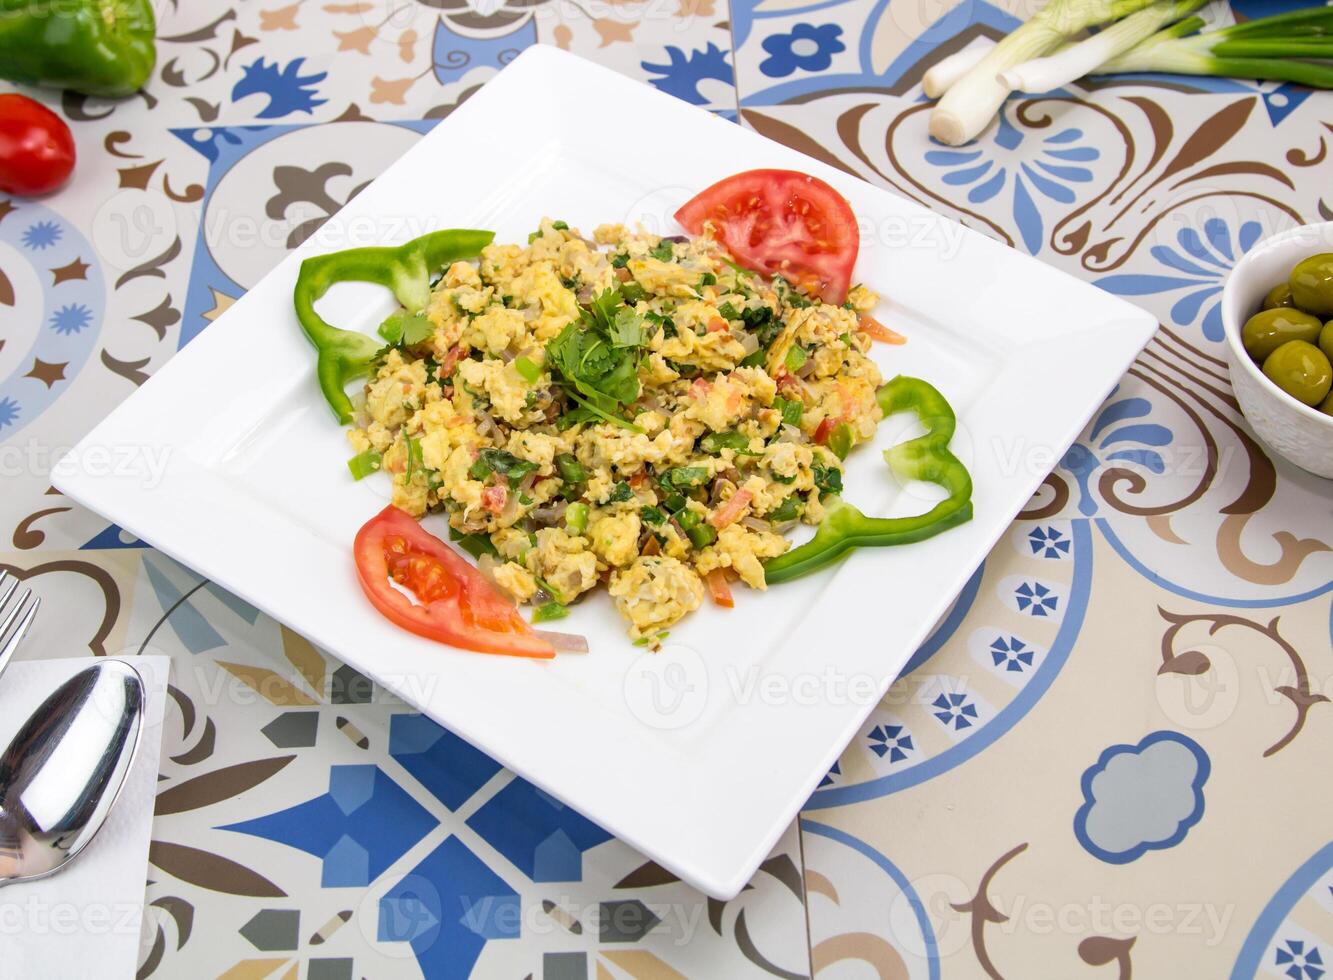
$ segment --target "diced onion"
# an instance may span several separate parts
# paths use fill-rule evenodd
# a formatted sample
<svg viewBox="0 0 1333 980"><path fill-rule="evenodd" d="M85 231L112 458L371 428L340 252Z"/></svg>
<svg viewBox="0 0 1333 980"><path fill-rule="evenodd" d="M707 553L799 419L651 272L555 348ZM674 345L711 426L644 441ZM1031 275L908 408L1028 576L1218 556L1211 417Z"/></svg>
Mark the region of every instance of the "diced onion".
<svg viewBox="0 0 1333 980"><path fill-rule="evenodd" d="M572 653L589 653L589 645L586 637L578 634L573 634L544 630L534 630L535 635L547 641L557 652Z"/></svg>

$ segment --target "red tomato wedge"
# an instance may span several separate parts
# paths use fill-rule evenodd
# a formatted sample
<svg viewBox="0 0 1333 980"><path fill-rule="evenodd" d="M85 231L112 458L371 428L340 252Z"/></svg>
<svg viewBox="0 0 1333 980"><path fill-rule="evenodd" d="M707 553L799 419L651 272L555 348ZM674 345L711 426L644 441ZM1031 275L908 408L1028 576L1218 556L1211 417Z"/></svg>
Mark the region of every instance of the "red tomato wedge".
<svg viewBox="0 0 1333 980"><path fill-rule="evenodd" d="M812 176L794 171L766 169L741 172L710 186L682 206L675 214L677 221L693 235L702 233L705 222L712 224L715 235L741 266L770 276L778 274L828 303L837 305L845 302L859 246L857 221L847 201L828 184Z"/></svg>
<svg viewBox="0 0 1333 980"><path fill-rule="evenodd" d="M706 573L705 580L709 590L711 600L718 606L726 608L734 608L734 598L724 569L717 568Z"/></svg>
<svg viewBox="0 0 1333 980"><path fill-rule="evenodd" d="M473 651L547 659L554 657L555 649L523 620L515 607L475 568L400 509L390 505L364 525L356 536L354 550L358 576L369 601L389 620L404 629L427 638ZM414 603L391 584L391 579L416 595L419 603Z"/></svg>
<svg viewBox="0 0 1333 980"><path fill-rule="evenodd" d="M867 314L862 314L859 320L859 328L873 340L893 345L901 345L907 342L906 337L883 324L875 318Z"/></svg>

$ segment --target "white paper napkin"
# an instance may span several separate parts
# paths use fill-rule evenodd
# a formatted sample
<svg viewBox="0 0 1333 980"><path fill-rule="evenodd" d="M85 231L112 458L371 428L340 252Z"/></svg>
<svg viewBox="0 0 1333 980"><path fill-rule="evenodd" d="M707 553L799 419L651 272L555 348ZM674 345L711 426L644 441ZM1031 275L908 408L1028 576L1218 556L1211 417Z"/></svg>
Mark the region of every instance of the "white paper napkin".
<svg viewBox="0 0 1333 980"><path fill-rule="evenodd" d="M121 793L98 836L67 868L45 880L0 886L0 978L6 980L51 980L79 977L127 980L136 974L144 906L147 865L162 737L162 723L170 661L165 655L126 658L140 674L146 687L143 737ZM0 679L0 751L32 713L61 683L96 661L86 658L13 662Z"/></svg>

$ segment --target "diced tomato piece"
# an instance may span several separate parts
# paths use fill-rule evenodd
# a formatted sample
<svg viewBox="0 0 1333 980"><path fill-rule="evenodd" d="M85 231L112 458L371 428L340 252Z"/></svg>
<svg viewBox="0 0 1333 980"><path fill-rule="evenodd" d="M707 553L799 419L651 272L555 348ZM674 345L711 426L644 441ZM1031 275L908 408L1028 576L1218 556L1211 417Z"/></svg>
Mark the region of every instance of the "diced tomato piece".
<svg viewBox="0 0 1333 980"><path fill-rule="evenodd" d="M506 487L499 485L491 485L482 490L481 501L483 507L492 514L499 514L504 510L508 497L508 491Z"/></svg>

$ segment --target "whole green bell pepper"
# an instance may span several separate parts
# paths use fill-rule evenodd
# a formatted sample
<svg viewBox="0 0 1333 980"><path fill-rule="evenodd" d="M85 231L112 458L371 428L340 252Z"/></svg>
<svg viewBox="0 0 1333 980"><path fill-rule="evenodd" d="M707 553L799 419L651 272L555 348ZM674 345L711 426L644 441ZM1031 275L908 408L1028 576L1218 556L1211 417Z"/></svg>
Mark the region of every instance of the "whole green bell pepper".
<svg viewBox="0 0 1333 980"><path fill-rule="evenodd" d="M833 499L815 534L808 542L765 563L765 578L770 585L788 581L827 566L855 547L899 545L923 540L969 520L972 515L972 480L966 468L948 448L957 424L953 410L937 389L921 379L898 376L877 389L877 401L884 417L903 411L914 411L927 432L921 436L896 445L883 453L887 462L898 479L927 481L943 487L949 495L920 516L890 518L873 518L840 499Z"/></svg>
<svg viewBox="0 0 1333 980"><path fill-rule="evenodd" d="M314 310L314 304L333 284L353 280L387 286L408 312L422 311L430 299L430 276L452 262L475 257L495 237L492 231L452 229L430 233L397 247L363 247L312 257L303 261L294 290L295 313L304 332L318 351L317 375L322 390L340 423L347 424L353 419L352 404L344 389L348 382L367 373L383 348L383 343L363 333L338 328L328 323Z"/></svg>
<svg viewBox="0 0 1333 980"><path fill-rule="evenodd" d="M119 97L129 96L145 85L155 65L155 17L149 0L0 0L0 78L20 83L64 88L94 96Z"/></svg>

